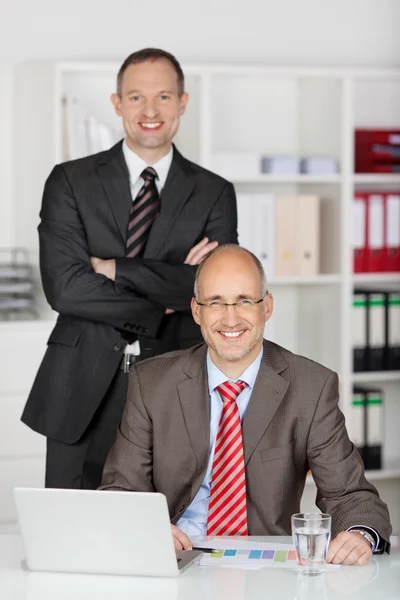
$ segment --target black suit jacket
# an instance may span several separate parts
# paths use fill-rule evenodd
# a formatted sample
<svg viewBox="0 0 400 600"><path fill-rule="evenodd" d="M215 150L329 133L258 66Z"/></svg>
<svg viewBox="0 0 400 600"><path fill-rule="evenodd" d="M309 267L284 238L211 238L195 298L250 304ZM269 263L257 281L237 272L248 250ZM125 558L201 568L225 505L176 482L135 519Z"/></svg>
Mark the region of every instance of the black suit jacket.
<svg viewBox="0 0 400 600"><path fill-rule="evenodd" d="M190 346L202 340L200 330L191 317L190 307L196 268L183 263L188 251L205 236L222 244L237 243L236 201L233 186L222 178L188 161L174 147L174 157L162 195L160 213L152 227L143 258L125 258L125 248L129 213L132 202L128 172L120 142L108 151L56 166L46 182L39 226L41 275L46 298L59 317L48 341L48 348L35 380L21 419L33 429L49 437L68 443L74 443L82 436L107 390L120 363L125 343L120 331L138 335L143 358ZM116 282L92 271L90 256L116 259ZM165 308L175 309L175 313L165 316Z"/></svg>

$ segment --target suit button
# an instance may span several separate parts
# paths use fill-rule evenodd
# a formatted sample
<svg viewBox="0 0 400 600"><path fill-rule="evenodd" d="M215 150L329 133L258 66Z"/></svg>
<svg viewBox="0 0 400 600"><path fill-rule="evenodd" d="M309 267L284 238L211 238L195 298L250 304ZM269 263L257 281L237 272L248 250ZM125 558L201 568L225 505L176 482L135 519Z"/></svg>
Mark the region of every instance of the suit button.
<svg viewBox="0 0 400 600"><path fill-rule="evenodd" d="M122 344L118 343L116 343L113 347L114 351L116 351L116 352L121 350L122 348Z"/></svg>
<svg viewBox="0 0 400 600"><path fill-rule="evenodd" d="M143 333L146 333L148 330L146 327L143 327Z"/></svg>

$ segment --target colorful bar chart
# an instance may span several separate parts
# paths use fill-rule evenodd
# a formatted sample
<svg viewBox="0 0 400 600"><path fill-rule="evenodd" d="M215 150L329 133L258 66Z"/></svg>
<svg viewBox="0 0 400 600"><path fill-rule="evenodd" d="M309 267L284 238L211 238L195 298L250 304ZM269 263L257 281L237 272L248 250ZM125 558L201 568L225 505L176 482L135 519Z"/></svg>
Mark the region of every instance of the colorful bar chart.
<svg viewBox="0 0 400 600"><path fill-rule="evenodd" d="M296 553L294 550L273 550L251 549L227 549L223 550L217 550L208 555L208 557L216 560L221 559L234 559L242 561L245 560L270 561L278 563L284 563L297 560Z"/></svg>

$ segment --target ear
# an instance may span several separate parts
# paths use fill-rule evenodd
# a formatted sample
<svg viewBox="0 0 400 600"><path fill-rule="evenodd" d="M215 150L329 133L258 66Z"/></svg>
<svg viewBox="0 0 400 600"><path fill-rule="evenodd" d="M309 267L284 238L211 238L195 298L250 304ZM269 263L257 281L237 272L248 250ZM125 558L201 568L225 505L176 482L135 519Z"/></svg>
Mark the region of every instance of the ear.
<svg viewBox="0 0 400 600"><path fill-rule="evenodd" d="M187 104L189 100L189 96L188 93L185 92L181 94L180 99L180 116L182 116L185 112Z"/></svg>
<svg viewBox="0 0 400 600"><path fill-rule="evenodd" d="M264 322L268 321L272 315L274 306L274 299L272 295L273 294L268 293L264 301Z"/></svg>
<svg viewBox="0 0 400 600"><path fill-rule="evenodd" d="M113 103L115 111L118 116L121 116L121 99L119 94L117 93L113 93L111 96L111 102Z"/></svg>
<svg viewBox="0 0 400 600"><path fill-rule="evenodd" d="M193 318L195 322L199 325L200 325L200 307L197 303L194 297L193 297L191 301L191 309Z"/></svg>

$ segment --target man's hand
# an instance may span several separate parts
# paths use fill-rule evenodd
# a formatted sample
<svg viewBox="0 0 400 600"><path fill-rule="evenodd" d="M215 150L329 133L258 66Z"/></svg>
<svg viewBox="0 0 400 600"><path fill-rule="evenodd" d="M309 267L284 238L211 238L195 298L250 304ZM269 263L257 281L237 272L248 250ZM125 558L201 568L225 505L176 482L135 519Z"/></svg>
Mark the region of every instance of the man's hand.
<svg viewBox="0 0 400 600"><path fill-rule="evenodd" d="M182 550L182 549L187 550L192 550L192 543L186 534L181 530L177 527L171 524L171 528L174 542L175 549Z"/></svg>
<svg viewBox="0 0 400 600"><path fill-rule="evenodd" d="M105 276L115 282L116 268L116 263L114 259L105 260L95 257L91 257L90 261L93 269L97 274L101 274Z"/></svg>
<svg viewBox="0 0 400 600"><path fill-rule="evenodd" d="M208 238L204 237L198 244L191 248L187 255L185 259L184 264L188 264L192 266L196 266L200 264L208 254L218 246L218 242L209 242ZM171 314L175 312L173 309L167 308L165 312L166 315Z"/></svg>
<svg viewBox="0 0 400 600"><path fill-rule="evenodd" d="M327 556L327 563L363 566L367 564L372 556L372 551L370 543L366 540L364 536L358 532L346 531L341 531L329 545Z"/></svg>
<svg viewBox="0 0 400 600"><path fill-rule="evenodd" d="M188 264L194 266L199 265L210 252L215 249L218 245L218 241L209 242L209 238L205 237L196 245L191 248L188 253L185 259L184 264Z"/></svg>

